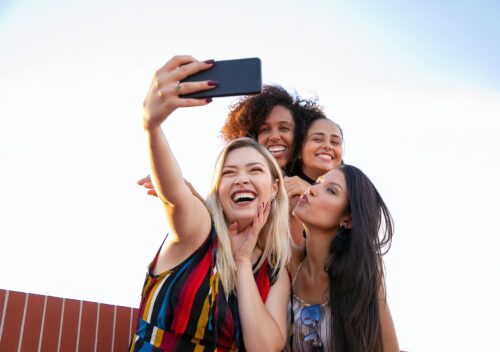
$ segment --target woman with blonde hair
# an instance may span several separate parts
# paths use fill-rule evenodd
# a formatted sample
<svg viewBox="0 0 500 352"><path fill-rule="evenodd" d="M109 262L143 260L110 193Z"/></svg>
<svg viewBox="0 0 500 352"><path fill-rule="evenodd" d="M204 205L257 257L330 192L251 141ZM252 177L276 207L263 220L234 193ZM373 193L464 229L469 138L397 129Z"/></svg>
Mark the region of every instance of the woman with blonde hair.
<svg viewBox="0 0 500 352"><path fill-rule="evenodd" d="M290 255L288 215L288 202L279 165L267 150L249 138L237 139L226 146L216 164L211 191L205 203L194 195L184 181L180 168L160 126L176 108L207 105L211 99L182 99L179 95L212 88L218 83L211 81L180 83L185 77L211 67L214 61L199 62L190 56L178 56L171 59L156 73L144 103L144 128L148 139L153 179L156 191L165 208L171 230L150 266L143 289L136 333L131 342L130 351L279 351L284 347L287 337L287 305L290 289L286 268Z"/></svg>

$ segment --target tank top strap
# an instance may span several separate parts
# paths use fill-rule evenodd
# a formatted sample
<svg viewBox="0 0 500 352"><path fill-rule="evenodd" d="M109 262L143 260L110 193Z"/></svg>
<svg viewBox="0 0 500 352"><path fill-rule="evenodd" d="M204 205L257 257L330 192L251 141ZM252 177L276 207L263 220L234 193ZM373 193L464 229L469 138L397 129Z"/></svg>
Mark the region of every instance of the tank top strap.
<svg viewBox="0 0 500 352"><path fill-rule="evenodd" d="M210 232L206 239L197 251L204 247L208 242L213 243L212 255L211 264L212 268L215 264L215 262L218 246L217 236L216 234L214 224L212 220L211 225ZM153 260L149 265L148 267L148 271L149 273L153 273L157 263L159 256L161 250L168 236L168 232L167 234L162 241L162 242L156 253L156 254Z"/></svg>
<svg viewBox="0 0 500 352"><path fill-rule="evenodd" d="M157 263L160 252L163 246L165 241L168 236L168 232L167 234L164 238L159 248L158 249L156 254L153 260L149 265L148 270L149 273L153 273Z"/></svg>

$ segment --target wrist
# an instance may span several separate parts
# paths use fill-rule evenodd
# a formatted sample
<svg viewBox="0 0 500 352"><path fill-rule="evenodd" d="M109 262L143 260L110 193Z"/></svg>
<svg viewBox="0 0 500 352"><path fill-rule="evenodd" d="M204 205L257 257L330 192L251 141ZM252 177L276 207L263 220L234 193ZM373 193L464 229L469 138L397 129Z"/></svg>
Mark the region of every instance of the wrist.
<svg viewBox="0 0 500 352"><path fill-rule="evenodd" d="M242 259L235 261L237 271L249 269L252 271L252 264L250 260L250 258L246 259Z"/></svg>
<svg viewBox="0 0 500 352"><path fill-rule="evenodd" d="M154 131L159 129L160 127L161 126L154 123L152 123L148 117L144 116L143 121L143 128L145 132L150 132L148 133L154 132Z"/></svg>

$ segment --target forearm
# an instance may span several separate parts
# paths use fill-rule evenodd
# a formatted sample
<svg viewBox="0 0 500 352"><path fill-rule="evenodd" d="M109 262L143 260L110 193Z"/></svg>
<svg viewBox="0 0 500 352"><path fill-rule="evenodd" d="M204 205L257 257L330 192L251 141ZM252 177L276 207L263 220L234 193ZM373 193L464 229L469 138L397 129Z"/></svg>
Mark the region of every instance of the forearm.
<svg viewBox="0 0 500 352"><path fill-rule="evenodd" d="M175 205L179 201L186 200L186 192L190 192L183 179L181 170L176 159L160 126L150 128L145 128L146 135L148 140L150 160L153 181L155 185L155 189L160 199L167 203Z"/></svg>
<svg viewBox="0 0 500 352"><path fill-rule="evenodd" d="M294 215L290 216L290 232L292 241L292 245L294 249L299 250L303 250L304 246L305 246L304 229L302 222L300 222Z"/></svg>
<svg viewBox="0 0 500 352"><path fill-rule="evenodd" d="M238 305L240 318L245 346L248 351L280 351L283 349L286 339L274 317L269 312L262 300L255 281L252 270L251 262L237 263L237 278L236 287L238 299Z"/></svg>

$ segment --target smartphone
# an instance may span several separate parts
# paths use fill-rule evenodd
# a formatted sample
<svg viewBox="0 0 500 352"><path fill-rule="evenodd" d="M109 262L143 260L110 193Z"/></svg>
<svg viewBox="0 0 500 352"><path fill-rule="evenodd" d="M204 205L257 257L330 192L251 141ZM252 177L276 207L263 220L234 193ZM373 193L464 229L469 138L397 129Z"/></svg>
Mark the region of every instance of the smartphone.
<svg viewBox="0 0 500 352"><path fill-rule="evenodd" d="M210 69L194 74L179 82L187 82L211 80L217 81L218 85L213 89L180 95L180 97L187 98L208 98L256 94L261 92L262 86L261 59L257 58L246 58L240 59L215 61L214 65Z"/></svg>

